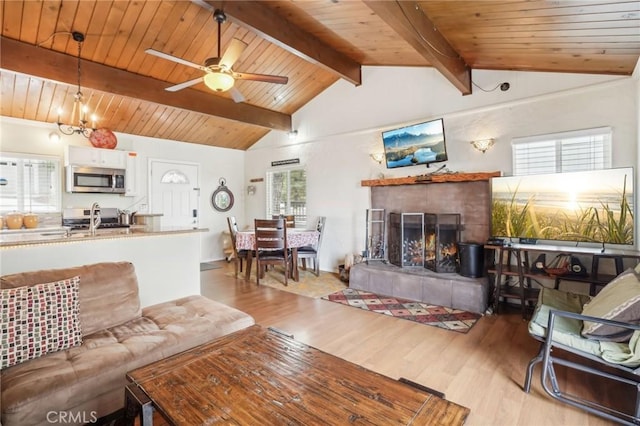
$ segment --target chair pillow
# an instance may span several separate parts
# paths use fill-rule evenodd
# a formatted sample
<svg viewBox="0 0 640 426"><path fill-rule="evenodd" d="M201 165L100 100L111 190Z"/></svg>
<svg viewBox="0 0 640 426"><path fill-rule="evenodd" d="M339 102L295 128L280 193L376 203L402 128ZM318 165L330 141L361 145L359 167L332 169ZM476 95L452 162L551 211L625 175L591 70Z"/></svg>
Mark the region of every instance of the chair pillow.
<svg viewBox="0 0 640 426"><path fill-rule="evenodd" d="M640 324L640 282L633 269L629 269L622 273L608 284L588 303L583 307L582 314L590 316L635 324ZM631 337L633 330L603 324L589 321L584 321L582 336L589 338L619 342L627 342Z"/></svg>
<svg viewBox="0 0 640 426"><path fill-rule="evenodd" d="M79 318L79 284L80 278L76 277L61 281L0 290L0 308L2 312L0 323L0 359L0 370L43 355L77 346L82 343L82 335Z"/></svg>

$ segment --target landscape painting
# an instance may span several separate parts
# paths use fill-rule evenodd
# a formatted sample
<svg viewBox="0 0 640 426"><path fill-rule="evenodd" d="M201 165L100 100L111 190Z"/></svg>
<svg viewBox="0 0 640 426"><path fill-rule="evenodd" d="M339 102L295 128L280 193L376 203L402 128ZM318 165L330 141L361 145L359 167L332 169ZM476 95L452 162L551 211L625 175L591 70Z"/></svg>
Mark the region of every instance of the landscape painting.
<svg viewBox="0 0 640 426"><path fill-rule="evenodd" d="M491 234L496 237L519 238L633 245L634 239L633 181L634 177L633 167L602 170L493 178L491 182L492 202L492 227Z"/></svg>

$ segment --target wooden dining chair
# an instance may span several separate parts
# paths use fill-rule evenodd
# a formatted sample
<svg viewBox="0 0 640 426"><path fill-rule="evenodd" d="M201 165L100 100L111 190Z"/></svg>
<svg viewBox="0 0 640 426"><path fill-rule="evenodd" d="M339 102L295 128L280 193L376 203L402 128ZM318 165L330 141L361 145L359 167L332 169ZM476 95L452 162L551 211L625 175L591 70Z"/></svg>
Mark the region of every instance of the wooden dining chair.
<svg viewBox="0 0 640 426"><path fill-rule="evenodd" d="M314 274L319 277L319 254L323 236L326 217L319 217L316 225L316 229L319 233L319 237L317 243L312 246L306 246L298 248L297 254L298 258L302 263L302 269L306 271L307 267L306 260L309 259L313 261L314 270Z"/></svg>
<svg viewBox="0 0 640 426"><path fill-rule="evenodd" d="M260 279L264 274L266 265L277 265L282 264L284 268L284 284L288 286L288 278L291 273L293 265L291 252L288 248L287 241L287 229L284 218L278 219L255 219L255 238L256 270L257 284L260 285Z"/></svg>
<svg viewBox="0 0 640 426"><path fill-rule="evenodd" d="M252 262L253 253L249 250L237 250L236 241L236 235L238 231L238 227L237 222L235 216L228 216L227 219L229 230L231 237L231 243L233 250L233 256L235 271L235 277L237 278L239 272L242 272L243 268L243 260L246 260L246 266L248 271L250 271Z"/></svg>
<svg viewBox="0 0 640 426"><path fill-rule="evenodd" d="M287 228L295 228L295 215L272 215L272 219L279 219L281 218L285 220L285 224Z"/></svg>

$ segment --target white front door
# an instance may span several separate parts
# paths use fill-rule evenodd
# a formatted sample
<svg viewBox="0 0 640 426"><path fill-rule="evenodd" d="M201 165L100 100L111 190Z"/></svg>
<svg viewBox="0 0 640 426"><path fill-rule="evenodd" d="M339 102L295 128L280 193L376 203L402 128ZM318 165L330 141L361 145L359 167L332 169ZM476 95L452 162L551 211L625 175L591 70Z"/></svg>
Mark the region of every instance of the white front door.
<svg viewBox="0 0 640 426"><path fill-rule="evenodd" d="M150 213L162 213L162 226L188 227L197 227L199 223L199 165L192 163L171 162L164 160L150 160L149 170L150 194Z"/></svg>

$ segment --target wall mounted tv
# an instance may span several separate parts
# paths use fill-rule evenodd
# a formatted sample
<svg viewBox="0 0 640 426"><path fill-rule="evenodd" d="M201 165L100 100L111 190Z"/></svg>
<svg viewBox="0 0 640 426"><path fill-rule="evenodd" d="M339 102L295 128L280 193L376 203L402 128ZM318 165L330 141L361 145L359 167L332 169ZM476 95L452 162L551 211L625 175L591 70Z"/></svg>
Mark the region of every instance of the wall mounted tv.
<svg viewBox="0 0 640 426"><path fill-rule="evenodd" d="M408 166L421 165L425 165L428 167L430 163L447 161L447 156L443 119L438 119L382 132L382 136L385 154L386 164L389 169Z"/></svg>
<svg viewBox="0 0 640 426"><path fill-rule="evenodd" d="M496 237L517 238L528 238L548 240L634 245L634 170L630 167L603 170L491 178L492 211L492 235Z"/></svg>

